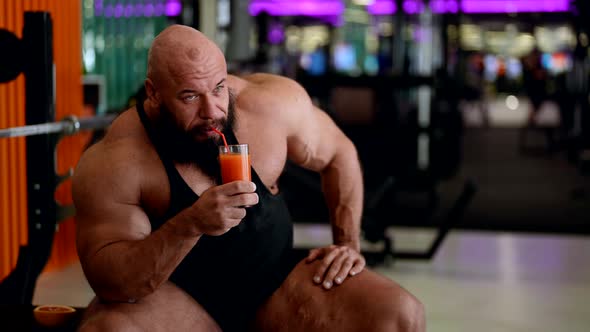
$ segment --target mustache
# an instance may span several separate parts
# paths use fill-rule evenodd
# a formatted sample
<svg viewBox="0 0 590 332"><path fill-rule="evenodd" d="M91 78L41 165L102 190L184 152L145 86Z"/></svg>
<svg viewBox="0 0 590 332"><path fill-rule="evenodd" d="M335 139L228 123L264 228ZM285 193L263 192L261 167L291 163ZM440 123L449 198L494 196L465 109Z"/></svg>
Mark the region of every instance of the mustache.
<svg viewBox="0 0 590 332"><path fill-rule="evenodd" d="M187 137L192 137L199 136L214 129L220 131L227 129L227 122L224 118L220 120L212 120L200 125L190 129L186 134ZM214 141L218 141L216 136L211 137Z"/></svg>

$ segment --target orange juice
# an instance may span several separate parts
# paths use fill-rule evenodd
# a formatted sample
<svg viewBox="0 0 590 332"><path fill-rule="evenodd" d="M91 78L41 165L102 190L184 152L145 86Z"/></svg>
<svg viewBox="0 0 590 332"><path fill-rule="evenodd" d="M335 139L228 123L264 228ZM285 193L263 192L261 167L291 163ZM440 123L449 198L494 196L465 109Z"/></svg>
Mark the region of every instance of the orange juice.
<svg viewBox="0 0 590 332"><path fill-rule="evenodd" d="M222 183L227 183L238 180L244 180L251 181L250 154L229 153L227 154L219 154L219 160L221 169Z"/></svg>

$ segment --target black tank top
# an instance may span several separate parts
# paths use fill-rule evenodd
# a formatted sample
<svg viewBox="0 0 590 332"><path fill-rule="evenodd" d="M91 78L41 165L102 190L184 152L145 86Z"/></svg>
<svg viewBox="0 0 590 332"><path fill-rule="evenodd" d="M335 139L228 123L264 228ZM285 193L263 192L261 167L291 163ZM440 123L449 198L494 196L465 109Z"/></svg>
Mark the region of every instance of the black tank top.
<svg viewBox="0 0 590 332"><path fill-rule="evenodd" d="M260 203L247 209L247 214L240 224L221 236L211 236L203 235L194 247L182 261L172 274L170 280L193 297L217 322L224 331L244 331L253 319L257 309L283 282L298 260L293 254L293 228L288 208L281 194L273 195L261 181L254 169L251 169L252 180L256 185ZM182 210L194 204L199 197L186 183L177 170L172 160L166 153L165 147L159 145L140 101L136 106L140 118L150 138L158 153L167 173L170 187L170 204L166 214L162 218L149 220L153 231ZM224 133L229 144L237 144L237 139L232 131Z"/></svg>

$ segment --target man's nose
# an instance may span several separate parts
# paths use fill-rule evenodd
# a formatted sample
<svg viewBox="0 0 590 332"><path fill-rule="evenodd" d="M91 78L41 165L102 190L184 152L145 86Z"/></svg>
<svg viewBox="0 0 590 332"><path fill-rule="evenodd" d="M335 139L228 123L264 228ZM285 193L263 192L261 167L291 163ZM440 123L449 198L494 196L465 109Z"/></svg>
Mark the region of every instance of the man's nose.
<svg viewBox="0 0 590 332"><path fill-rule="evenodd" d="M202 102L200 106L199 115L202 119L213 119L214 117L215 106L214 101L212 97L208 95L204 95L203 99L202 97Z"/></svg>

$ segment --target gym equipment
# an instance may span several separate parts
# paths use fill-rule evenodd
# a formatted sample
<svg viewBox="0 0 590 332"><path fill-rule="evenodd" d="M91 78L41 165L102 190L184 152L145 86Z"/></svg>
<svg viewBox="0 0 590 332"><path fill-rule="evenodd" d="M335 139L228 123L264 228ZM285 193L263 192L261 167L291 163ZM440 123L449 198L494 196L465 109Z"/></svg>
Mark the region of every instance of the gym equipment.
<svg viewBox="0 0 590 332"><path fill-rule="evenodd" d="M83 118L78 118L74 116L69 116L58 122L47 123L10 128L0 129L0 138L32 136L36 135L53 134L57 134L72 135L82 130L98 129L102 129L108 126L114 119L117 115L111 114L108 115Z"/></svg>
<svg viewBox="0 0 590 332"><path fill-rule="evenodd" d="M3 45L3 50L0 54L0 83L8 82L16 78L23 70L23 60L22 43L18 38L18 37L11 32L6 30L0 29L0 45Z"/></svg>
<svg viewBox="0 0 590 332"><path fill-rule="evenodd" d="M60 222L74 215L74 206L61 206L56 202L54 196L56 188L74 174L72 168L65 174L56 174L56 147L60 140L65 136L74 134L81 130L107 128L116 115L78 119L73 116L67 117L61 121L55 122L55 111L52 22L49 12L25 12L24 17L23 37L21 41L11 33L0 29L0 44L3 50L15 50L12 55L0 55L0 82L6 82L17 77L23 71L25 78L25 95L26 103L25 116L26 126L12 128L0 129L0 139L12 137L26 136L28 233L29 239L28 244L20 247L16 267L0 284L0 304L23 305L31 305L37 278L47 263L50 255L55 231Z"/></svg>

